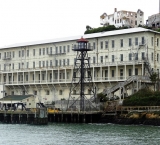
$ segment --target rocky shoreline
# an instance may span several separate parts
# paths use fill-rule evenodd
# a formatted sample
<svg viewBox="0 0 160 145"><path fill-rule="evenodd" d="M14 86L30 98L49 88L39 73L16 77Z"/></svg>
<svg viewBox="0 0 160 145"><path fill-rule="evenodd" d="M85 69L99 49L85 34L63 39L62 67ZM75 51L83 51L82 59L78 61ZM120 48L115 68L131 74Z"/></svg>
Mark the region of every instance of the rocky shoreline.
<svg viewBox="0 0 160 145"><path fill-rule="evenodd" d="M135 113L131 112L133 113L125 114L109 115L103 116L99 122L102 123L112 123L116 124L131 125L147 125L160 126L160 112L144 112L140 113L136 112Z"/></svg>

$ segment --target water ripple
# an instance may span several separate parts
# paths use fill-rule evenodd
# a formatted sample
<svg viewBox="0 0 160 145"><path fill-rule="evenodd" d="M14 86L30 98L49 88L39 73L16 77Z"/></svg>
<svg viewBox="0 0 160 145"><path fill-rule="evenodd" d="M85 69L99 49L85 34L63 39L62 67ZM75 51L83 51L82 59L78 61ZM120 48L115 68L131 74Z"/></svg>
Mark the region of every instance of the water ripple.
<svg viewBox="0 0 160 145"><path fill-rule="evenodd" d="M49 126L44 126L24 125L0 124L0 144L7 145L23 145L21 144L30 145L151 145L149 144L155 145L159 144L160 140L160 132L159 127L138 125L140 126L126 125L103 124L58 124L54 123L52 124L47 125Z"/></svg>

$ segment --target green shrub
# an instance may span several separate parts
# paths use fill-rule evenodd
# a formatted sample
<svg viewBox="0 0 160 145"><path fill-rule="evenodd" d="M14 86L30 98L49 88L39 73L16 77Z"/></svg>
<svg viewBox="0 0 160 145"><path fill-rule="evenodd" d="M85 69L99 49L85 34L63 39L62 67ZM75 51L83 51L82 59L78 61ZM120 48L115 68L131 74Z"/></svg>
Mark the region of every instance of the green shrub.
<svg viewBox="0 0 160 145"><path fill-rule="evenodd" d="M88 34L102 32L109 31L118 30L119 28L117 28L113 25L108 25L110 26L102 27L95 28L89 29L87 29L84 34ZM124 29L122 28L124 27L120 28L121 29ZM126 27L123 28L126 29ZM87 26L87 28L88 28L88 27Z"/></svg>
<svg viewBox="0 0 160 145"><path fill-rule="evenodd" d="M147 89L143 89L125 99L123 103L123 106L160 106L160 93L159 91L153 92L151 90Z"/></svg>

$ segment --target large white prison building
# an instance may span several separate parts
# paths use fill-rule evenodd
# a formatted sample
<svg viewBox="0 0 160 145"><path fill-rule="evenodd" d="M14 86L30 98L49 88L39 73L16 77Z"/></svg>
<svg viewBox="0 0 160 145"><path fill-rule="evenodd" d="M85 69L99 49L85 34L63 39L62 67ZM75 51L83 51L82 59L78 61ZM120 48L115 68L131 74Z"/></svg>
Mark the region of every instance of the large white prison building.
<svg viewBox="0 0 160 145"><path fill-rule="evenodd" d="M0 81L4 86L5 93L3 94L3 87L0 88L1 90L0 95L17 95L23 94L24 95L33 94L36 98L38 102L38 100L44 103L50 103L56 100L60 100L63 98L68 99L72 77L73 72L74 60L76 56L76 52L72 50L77 41L81 36L71 37L59 39L44 41L30 43L18 44L0 48ZM90 57L92 80L97 88L97 93L102 92L105 88L109 88L113 86L119 82L124 81L128 78L133 75L144 75L144 58L148 58L152 68L156 70L160 68L159 62L160 46L159 41L160 37L160 33L150 30L142 28L131 28L129 29L119 30L99 33L83 35L83 37L89 41L89 45L93 46L93 51L88 52ZM89 90L85 90L86 92Z"/></svg>

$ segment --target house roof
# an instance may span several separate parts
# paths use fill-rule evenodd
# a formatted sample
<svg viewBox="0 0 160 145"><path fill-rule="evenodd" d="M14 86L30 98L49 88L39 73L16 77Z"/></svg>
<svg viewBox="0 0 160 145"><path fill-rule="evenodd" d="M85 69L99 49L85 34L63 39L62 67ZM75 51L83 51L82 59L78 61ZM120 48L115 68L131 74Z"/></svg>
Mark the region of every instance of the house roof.
<svg viewBox="0 0 160 145"><path fill-rule="evenodd" d="M63 42L68 41L76 41L82 37L86 39L91 38L95 38L107 36L121 35L126 34L132 33L145 32L151 32L160 34L159 32L148 29L142 28L143 27L139 27L137 28L133 28L125 29L110 31L103 32L97 33L87 34L76 36L70 37L60 38L47 40L39 41L32 42L20 43L7 46L3 47L0 48L1 49L9 48L20 47L31 46L35 45L50 44L52 43L54 47L55 45L55 43Z"/></svg>
<svg viewBox="0 0 160 145"><path fill-rule="evenodd" d="M20 101L30 97L34 95L9 95L5 97L0 99L0 101Z"/></svg>

